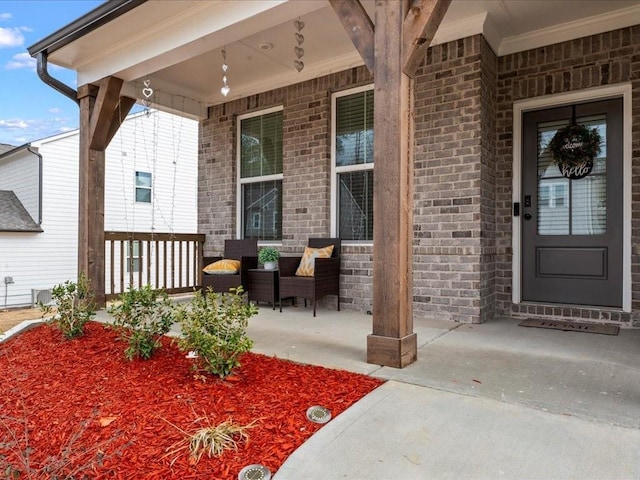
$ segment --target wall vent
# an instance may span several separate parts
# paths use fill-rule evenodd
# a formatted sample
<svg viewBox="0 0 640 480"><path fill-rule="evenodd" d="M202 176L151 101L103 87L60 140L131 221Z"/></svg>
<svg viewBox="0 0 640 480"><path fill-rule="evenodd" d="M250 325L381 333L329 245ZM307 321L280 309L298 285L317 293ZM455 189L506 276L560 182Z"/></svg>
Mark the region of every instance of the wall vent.
<svg viewBox="0 0 640 480"><path fill-rule="evenodd" d="M52 304L52 294L51 289L32 289L32 306L37 306L39 301L40 302L45 305Z"/></svg>

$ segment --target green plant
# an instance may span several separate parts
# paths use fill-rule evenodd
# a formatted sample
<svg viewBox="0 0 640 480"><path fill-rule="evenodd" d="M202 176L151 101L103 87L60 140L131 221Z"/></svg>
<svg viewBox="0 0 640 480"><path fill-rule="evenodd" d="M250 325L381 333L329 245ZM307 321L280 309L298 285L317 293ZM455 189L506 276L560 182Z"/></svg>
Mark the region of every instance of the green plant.
<svg viewBox="0 0 640 480"><path fill-rule="evenodd" d="M280 256L279 252L276 248L267 246L260 249L258 256L258 260L261 265L268 262L277 262Z"/></svg>
<svg viewBox="0 0 640 480"><path fill-rule="evenodd" d="M165 291L153 289L148 285L138 289L133 288L119 296L119 302L109 307L108 312L114 316L113 327L118 330L121 338L130 344L125 351L126 358L130 360L137 358L147 359L151 357L154 351L161 346L160 337L168 332L174 320L174 312L175 308L171 300Z"/></svg>
<svg viewBox="0 0 640 480"><path fill-rule="evenodd" d="M243 291L241 287L220 295L210 289L204 294L196 292L190 303L177 310L176 319L181 324L182 336L178 343L180 350L195 352L194 369L202 369L209 373L223 378L229 375L236 367L240 366L239 357L251 349L253 342L247 337L246 332L249 318L257 313L257 307L251 304L245 304L242 297Z"/></svg>
<svg viewBox="0 0 640 480"><path fill-rule="evenodd" d="M84 334L84 325L88 321L95 315L95 307L89 281L82 272L78 278L77 282L66 281L62 284L54 286L52 290L52 298L56 305L45 305L40 302L38 304L46 321L55 325L63 334L68 340Z"/></svg>

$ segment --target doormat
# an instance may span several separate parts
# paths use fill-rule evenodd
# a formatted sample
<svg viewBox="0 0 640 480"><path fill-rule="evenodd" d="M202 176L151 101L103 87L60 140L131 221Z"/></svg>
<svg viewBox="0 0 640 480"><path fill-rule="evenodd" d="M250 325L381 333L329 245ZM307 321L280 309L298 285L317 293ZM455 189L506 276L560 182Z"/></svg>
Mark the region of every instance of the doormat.
<svg viewBox="0 0 640 480"><path fill-rule="evenodd" d="M518 325L525 327L534 327L567 331L581 332L590 333L610 335L618 335L619 330L619 326L615 325L607 324L583 323L567 321L560 321L536 319L525 319Z"/></svg>

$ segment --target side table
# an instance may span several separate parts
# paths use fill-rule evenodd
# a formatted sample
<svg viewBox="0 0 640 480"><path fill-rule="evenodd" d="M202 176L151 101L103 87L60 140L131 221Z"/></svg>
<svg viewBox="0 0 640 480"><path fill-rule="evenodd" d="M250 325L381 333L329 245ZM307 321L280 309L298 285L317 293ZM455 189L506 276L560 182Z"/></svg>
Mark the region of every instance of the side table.
<svg viewBox="0 0 640 480"><path fill-rule="evenodd" d="M254 301L257 303L261 301L271 304L274 311L276 303L279 299L279 270L249 269L248 274L247 288L249 301Z"/></svg>

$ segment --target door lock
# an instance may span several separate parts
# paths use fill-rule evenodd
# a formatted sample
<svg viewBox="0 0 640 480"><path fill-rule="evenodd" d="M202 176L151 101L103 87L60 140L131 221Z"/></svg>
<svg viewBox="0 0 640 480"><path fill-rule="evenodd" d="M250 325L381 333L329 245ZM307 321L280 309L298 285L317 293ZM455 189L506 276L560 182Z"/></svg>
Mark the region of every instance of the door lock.
<svg viewBox="0 0 640 480"><path fill-rule="evenodd" d="M529 213L525 213L524 216L523 216L525 220L530 220L532 217L533 216Z"/></svg>

